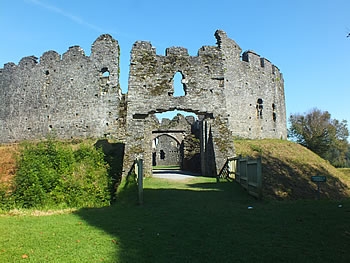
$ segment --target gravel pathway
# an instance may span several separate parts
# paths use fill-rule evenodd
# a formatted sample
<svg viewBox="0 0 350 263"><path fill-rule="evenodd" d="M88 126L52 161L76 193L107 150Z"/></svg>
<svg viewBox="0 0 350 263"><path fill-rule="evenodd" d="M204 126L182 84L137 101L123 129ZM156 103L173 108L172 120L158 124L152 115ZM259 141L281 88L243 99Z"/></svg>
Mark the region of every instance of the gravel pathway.
<svg viewBox="0 0 350 263"><path fill-rule="evenodd" d="M153 170L153 177L166 179L177 180L182 180L192 178L196 176L200 176L200 174L185 171L177 170Z"/></svg>

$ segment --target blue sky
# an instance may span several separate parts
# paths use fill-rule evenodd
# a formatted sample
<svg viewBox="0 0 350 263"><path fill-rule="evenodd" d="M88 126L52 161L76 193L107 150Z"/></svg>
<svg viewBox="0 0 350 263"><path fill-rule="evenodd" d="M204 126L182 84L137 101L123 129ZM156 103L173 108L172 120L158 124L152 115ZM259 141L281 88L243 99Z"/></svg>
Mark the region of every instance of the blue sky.
<svg viewBox="0 0 350 263"><path fill-rule="evenodd" d="M329 111L334 119L350 121L350 38L346 37L350 30L350 0L247 0L243 1L229 0L185 0L170 1L162 0L106 0L102 1L82 0L69 1L47 0L0 0L0 18L1 30L0 53L0 67L7 62L18 62L22 57L33 55L40 57L45 51L54 50L62 55L70 46L79 45L84 49L86 54L90 54L91 45L100 34L109 33L119 42L121 49L121 73L120 80L123 93L127 91L130 51L133 43L138 40L150 41L159 54L164 54L166 48L172 46L182 46L188 48L190 55L196 55L199 48L204 45L215 45L214 31L221 28L245 50L253 50L276 65L284 75L287 110L287 117L292 113L304 113L315 107Z"/></svg>

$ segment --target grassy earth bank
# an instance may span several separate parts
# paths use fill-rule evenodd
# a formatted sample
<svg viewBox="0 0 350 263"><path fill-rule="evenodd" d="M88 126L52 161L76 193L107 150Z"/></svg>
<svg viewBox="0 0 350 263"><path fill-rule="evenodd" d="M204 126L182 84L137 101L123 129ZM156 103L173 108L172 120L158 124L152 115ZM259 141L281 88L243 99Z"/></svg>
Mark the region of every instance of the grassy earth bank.
<svg viewBox="0 0 350 263"><path fill-rule="evenodd" d="M306 148L298 144L289 141L272 139L266 139L262 140L235 140L236 154L238 155L255 157L262 156L263 192L264 198L276 199L280 200L285 199L315 199L316 195L317 185L311 181L311 176L318 175L324 175L328 178L326 183L321 183L321 198L336 199L348 198L350 195L350 177L347 169L336 169L326 161Z"/></svg>

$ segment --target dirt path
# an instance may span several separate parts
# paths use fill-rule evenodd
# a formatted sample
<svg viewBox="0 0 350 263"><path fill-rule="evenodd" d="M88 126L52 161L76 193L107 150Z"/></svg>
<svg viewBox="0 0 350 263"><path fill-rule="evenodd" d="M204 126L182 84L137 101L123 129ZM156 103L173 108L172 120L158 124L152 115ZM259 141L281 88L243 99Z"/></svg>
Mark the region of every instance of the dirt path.
<svg viewBox="0 0 350 263"><path fill-rule="evenodd" d="M200 174L198 174L186 171L176 170L153 170L153 177L158 178L168 179L175 180L183 180L195 177L196 176L200 176Z"/></svg>

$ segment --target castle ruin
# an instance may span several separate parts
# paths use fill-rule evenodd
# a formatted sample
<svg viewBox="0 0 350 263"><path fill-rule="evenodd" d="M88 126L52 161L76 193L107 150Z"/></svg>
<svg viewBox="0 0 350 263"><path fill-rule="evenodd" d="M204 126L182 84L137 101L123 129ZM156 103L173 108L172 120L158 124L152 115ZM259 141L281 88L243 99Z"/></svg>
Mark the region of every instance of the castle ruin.
<svg viewBox="0 0 350 263"><path fill-rule="evenodd" d="M39 60L33 56L23 58L18 65L8 62L0 71L0 143L6 143L45 138L51 131L60 139L81 138L113 138L125 143L124 170L127 171L135 158L143 156L146 174L151 174L154 151L152 144L157 137L164 146L168 143L162 136L166 136L180 145L189 132L187 128L175 130L170 128L163 130L153 114L175 110L182 110L196 114L199 121L190 125L197 125L200 147L200 164L202 173L208 175L217 175L227 158L234 155L234 137L251 138L287 138L285 101L283 77L279 70L268 60L251 51L243 52L236 42L228 37L224 31L216 30L217 46L201 46L197 56L190 56L184 47L171 47L166 49L165 55L158 55L150 42L138 41L133 45L131 53L128 89L127 94L122 94L119 84L119 56L120 52L118 42L109 35L102 35L93 43L90 56L86 56L83 50L78 46L72 46L63 56L54 51L45 52ZM184 96L175 96L173 83L175 74L181 74ZM171 153L176 152L175 146Z"/></svg>

